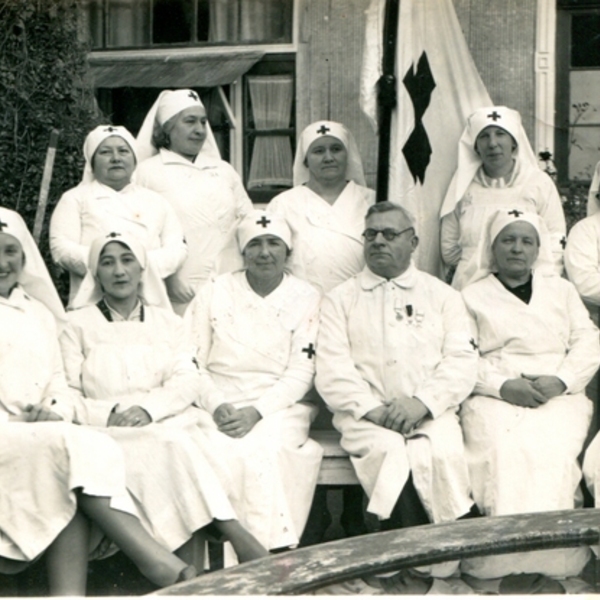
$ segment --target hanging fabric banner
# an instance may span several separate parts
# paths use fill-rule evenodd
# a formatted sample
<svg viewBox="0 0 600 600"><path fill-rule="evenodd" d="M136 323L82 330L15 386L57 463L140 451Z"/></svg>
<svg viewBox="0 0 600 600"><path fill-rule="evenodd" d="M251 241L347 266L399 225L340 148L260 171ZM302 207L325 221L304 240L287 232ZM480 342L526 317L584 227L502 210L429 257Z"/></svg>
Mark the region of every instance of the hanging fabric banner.
<svg viewBox="0 0 600 600"><path fill-rule="evenodd" d="M395 69L397 103L392 115L388 199L405 207L415 216L420 243L415 256L418 268L435 275L442 275L439 247L439 213L444 196L457 165L458 143L469 115L479 108L493 104L471 57L451 0L400 0ZM385 0L372 0L367 13L365 49L361 82L361 107L377 130L377 98L376 87L381 73Z"/></svg>

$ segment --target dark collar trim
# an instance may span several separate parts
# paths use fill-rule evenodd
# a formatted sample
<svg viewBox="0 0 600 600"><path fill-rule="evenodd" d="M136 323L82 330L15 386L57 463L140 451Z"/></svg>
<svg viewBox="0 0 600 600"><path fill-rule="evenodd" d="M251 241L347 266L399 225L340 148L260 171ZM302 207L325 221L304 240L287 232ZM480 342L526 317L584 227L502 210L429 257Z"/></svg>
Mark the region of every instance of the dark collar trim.
<svg viewBox="0 0 600 600"><path fill-rule="evenodd" d="M103 298L95 305L100 311L107 321L113 322L113 317L109 308L107 304ZM143 303L140 303L140 321L144 323L145 317L145 312Z"/></svg>

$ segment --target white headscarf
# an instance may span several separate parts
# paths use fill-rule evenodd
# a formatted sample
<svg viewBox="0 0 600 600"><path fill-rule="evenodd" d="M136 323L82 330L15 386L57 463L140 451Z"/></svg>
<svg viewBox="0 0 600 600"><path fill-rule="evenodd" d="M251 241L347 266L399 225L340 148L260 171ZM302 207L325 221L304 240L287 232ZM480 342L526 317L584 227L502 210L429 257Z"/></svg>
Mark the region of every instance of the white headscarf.
<svg viewBox="0 0 600 600"><path fill-rule="evenodd" d="M587 212L587 216L591 216L599 212L600 208L600 204L598 196L598 192L600 191L600 162L598 162L595 167L590 188L588 193Z"/></svg>
<svg viewBox="0 0 600 600"><path fill-rule="evenodd" d="M366 186L361 157L354 137L350 131L342 124L330 121L318 121L306 127L300 136L297 146L293 168L293 186L301 185L309 181L310 175L308 168L305 164L305 159L310 145L316 140L325 136L334 137L342 142L347 152L346 180L352 180L359 185Z"/></svg>
<svg viewBox="0 0 600 600"><path fill-rule="evenodd" d="M44 304L53 314L59 325L66 323L66 315L61 301L40 252L23 219L18 213L6 208L0 207L0 232L11 235L19 241L25 256L25 262L21 273L18 279L19 284L27 294Z"/></svg>
<svg viewBox="0 0 600 600"><path fill-rule="evenodd" d="M137 137L138 157L140 162L158 153L157 149L152 142L155 124L162 126L168 121L185 109L192 107L205 108L197 93L189 89L167 90L162 91L146 116ZM196 166L206 166L220 162L221 158L215 138L208 121L206 126L207 132L206 138L199 153L194 161Z"/></svg>
<svg viewBox="0 0 600 600"><path fill-rule="evenodd" d="M83 150L85 161L85 166L81 183L89 183L95 180L93 172L92 161L94 154L102 142L108 138L114 136L122 138L130 147L134 155L137 165L138 159L136 148L136 140L126 128L121 126L107 125L100 125L90 132L87 136L84 143Z"/></svg>
<svg viewBox="0 0 600 600"><path fill-rule="evenodd" d="M244 217L238 226L236 232L240 252L242 252L248 243L256 237L269 234L279 237L291 251L292 247L292 234L289 226L285 218L280 215L273 213L268 213L263 210L253 210Z"/></svg>
<svg viewBox="0 0 600 600"><path fill-rule="evenodd" d="M72 304L74 309L95 304L103 298L103 292L96 275L101 252L108 243L115 242L121 243L131 250L143 269L139 294L145 304L171 309L164 283L147 257L146 249L139 239L128 233L111 232L95 239L90 246L88 262L89 268L75 297Z"/></svg>
<svg viewBox="0 0 600 600"><path fill-rule="evenodd" d="M528 174L531 168L539 169L539 165L522 125L520 114L516 111L503 106L494 106L479 109L468 118L466 127L459 141L458 156L458 164L441 209L440 218L453 211L464 194L481 165L482 161L475 148L477 137L487 126L494 126L505 130L514 138L517 144L516 155L516 166L520 177Z"/></svg>
<svg viewBox="0 0 600 600"><path fill-rule="evenodd" d="M497 272L497 268L493 254L492 247L494 241L505 227L515 222L526 222L533 226L538 235L540 244L538 257L532 266L532 270L545 276L552 276L556 275L551 250L550 235L544 221L537 214L523 211L518 208L502 208L495 212L486 223L477 251L477 267L467 284L477 281L492 273Z"/></svg>

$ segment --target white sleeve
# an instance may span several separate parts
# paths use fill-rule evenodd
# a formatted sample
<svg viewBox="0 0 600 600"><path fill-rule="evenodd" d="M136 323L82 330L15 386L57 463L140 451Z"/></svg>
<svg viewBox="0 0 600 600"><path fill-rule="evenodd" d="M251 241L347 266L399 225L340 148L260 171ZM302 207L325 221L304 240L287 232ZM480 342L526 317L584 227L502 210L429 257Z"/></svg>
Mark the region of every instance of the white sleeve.
<svg viewBox="0 0 600 600"><path fill-rule="evenodd" d="M167 370L164 374L162 385L158 386L143 394L134 394L131 400L126 397L114 397L110 399L126 406L137 405L146 410L154 422L158 422L172 416L180 414L193 404L198 399L200 392L200 382L193 355L186 340L183 321L178 318L176 323L170 324L170 340L171 360Z"/></svg>
<svg viewBox="0 0 600 600"><path fill-rule="evenodd" d="M362 419L367 412L382 405L381 401L374 396L367 381L363 377L357 369L353 361L348 333L348 321L341 297L334 292L325 296L322 302L319 330L317 341L316 372L315 382L317 390L328 406L337 411L343 411L351 413L356 420Z"/></svg>
<svg viewBox="0 0 600 600"><path fill-rule="evenodd" d="M568 239L565 254L565 266L569 280L574 284L578 292L585 300L600 305L600 257L598 249L599 241L596 236L595 229L589 221L583 221L573 226Z"/></svg>
<svg viewBox="0 0 600 600"><path fill-rule="evenodd" d="M75 398L70 390L66 380L61 351L58 341L58 333L55 325L54 318L50 318L49 323L52 351L52 376L44 391L42 401L45 406L63 418L65 421L70 422L74 420L75 414L74 408Z"/></svg>
<svg viewBox="0 0 600 600"><path fill-rule="evenodd" d="M443 304L442 311L442 323L444 334L441 360L436 366L432 374L421 383L414 394L428 409L432 416L436 418L450 408L456 407L469 396L475 386L478 361L478 354L475 341L471 334L465 306L460 293L451 291Z"/></svg>
<svg viewBox="0 0 600 600"><path fill-rule="evenodd" d="M440 247L443 260L449 266L456 266L460 260L462 249L459 243L460 237L460 223L457 215L458 205L454 210L443 217L441 223L441 228Z"/></svg>
<svg viewBox="0 0 600 600"><path fill-rule="evenodd" d="M81 208L80 199L76 193L77 187L63 195L56 206L51 218L49 232L50 248L53 260L62 267L82 277L86 275L89 247L80 243L81 235Z"/></svg>
<svg viewBox="0 0 600 600"><path fill-rule="evenodd" d="M600 366L600 342L599 331L590 318L588 312L573 286L568 284L569 288L565 313L570 325L570 332L567 352L564 360L556 374L566 385L566 391L570 393L577 393L583 391Z"/></svg>
<svg viewBox="0 0 600 600"><path fill-rule="evenodd" d="M540 210L539 214L543 219L550 235L551 247L556 272L560 275L563 273L563 259L564 249L566 242L566 223L561 200L556 186L550 177L546 173L541 173L544 177L543 182L540 186L540 191L543 196L541 200Z"/></svg>
<svg viewBox="0 0 600 600"><path fill-rule="evenodd" d="M164 279L177 271L177 270L184 262L188 252L184 237L182 226L174 210L166 200L164 203L164 215L163 226L160 235L161 247L152 250L148 253L155 266L160 277Z"/></svg>
<svg viewBox="0 0 600 600"><path fill-rule="evenodd" d="M231 166L232 188L236 203L236 217L240 220L253 209L253 205L244 187L241 179L238 173Z"/></svg>
<svg viewBox="0 0 600 600"><path fill-rule="evenodd" d="M469 320L469 326L472 338L477 348L478 360L476 374L476 381L473 393L477 395L487 396L501 399L500 390L502 386L509 378L502 372L498 368L479 353L479 334L476 316L467 308L467 312Z"/></svg>
<svg viewBox="0 0 600 600"><path fill-rule="evenodd" d="M79 424L103 427L107 426L108 419L117 402L112 400L104 400L85 398L81 378L82 367L85 360L82 344L77 329L72 323L68 323L63 330L59 338L67 381L73 393L74 409L74 421Z"/></svg>
<svg viewBox="0 0 600 600"><path fill-rule="evenodd" d="M289 362L285 370L275 385L265 392L261 398L256 402L255 407L262 416L267 415L291 406L296 402L302 399L312 386L315 370L315 359L312 351L316 346L316 341L319 322L319 311L320 299L319 295L315 294L310 298L297 299L304 305L304 314L297 328L292 334Z"/></svg>
<svg viewBox="0 0 600 600"><path fill-rule="evenodd" d="M217 407L226 402L225 396L214 382L207 365L212 345L212 328L210 320L210 309L214 282L210 281L203 286L186 311L185 320L189 343L196 353L197 366L200 377L199 394L196 404L212 414Z"/></svg>

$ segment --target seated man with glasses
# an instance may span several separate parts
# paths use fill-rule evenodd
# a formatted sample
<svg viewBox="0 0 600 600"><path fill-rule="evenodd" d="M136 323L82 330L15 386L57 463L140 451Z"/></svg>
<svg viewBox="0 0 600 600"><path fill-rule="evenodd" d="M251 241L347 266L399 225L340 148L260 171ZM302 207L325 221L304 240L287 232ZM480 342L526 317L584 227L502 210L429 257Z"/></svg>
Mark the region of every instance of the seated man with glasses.
<svg viewBox="0 0 600 600"><path fill-rule="evenodd" d="M411 260L418 243L413 218L405 209L388 201L370 206L366 216L364 251L366 265L363 271L332 290L323 300L316 358L316 387L334 414L333 424L342 434L341 446L349 453L359 479L369 498L368 511L380 518L382 530L448 521L477 514L470 493L469 477L457 411L462 401L470 395L476 380L478 356L475 343L470 333L467 314L460 294L438 279L417 269Z"/></svg>

